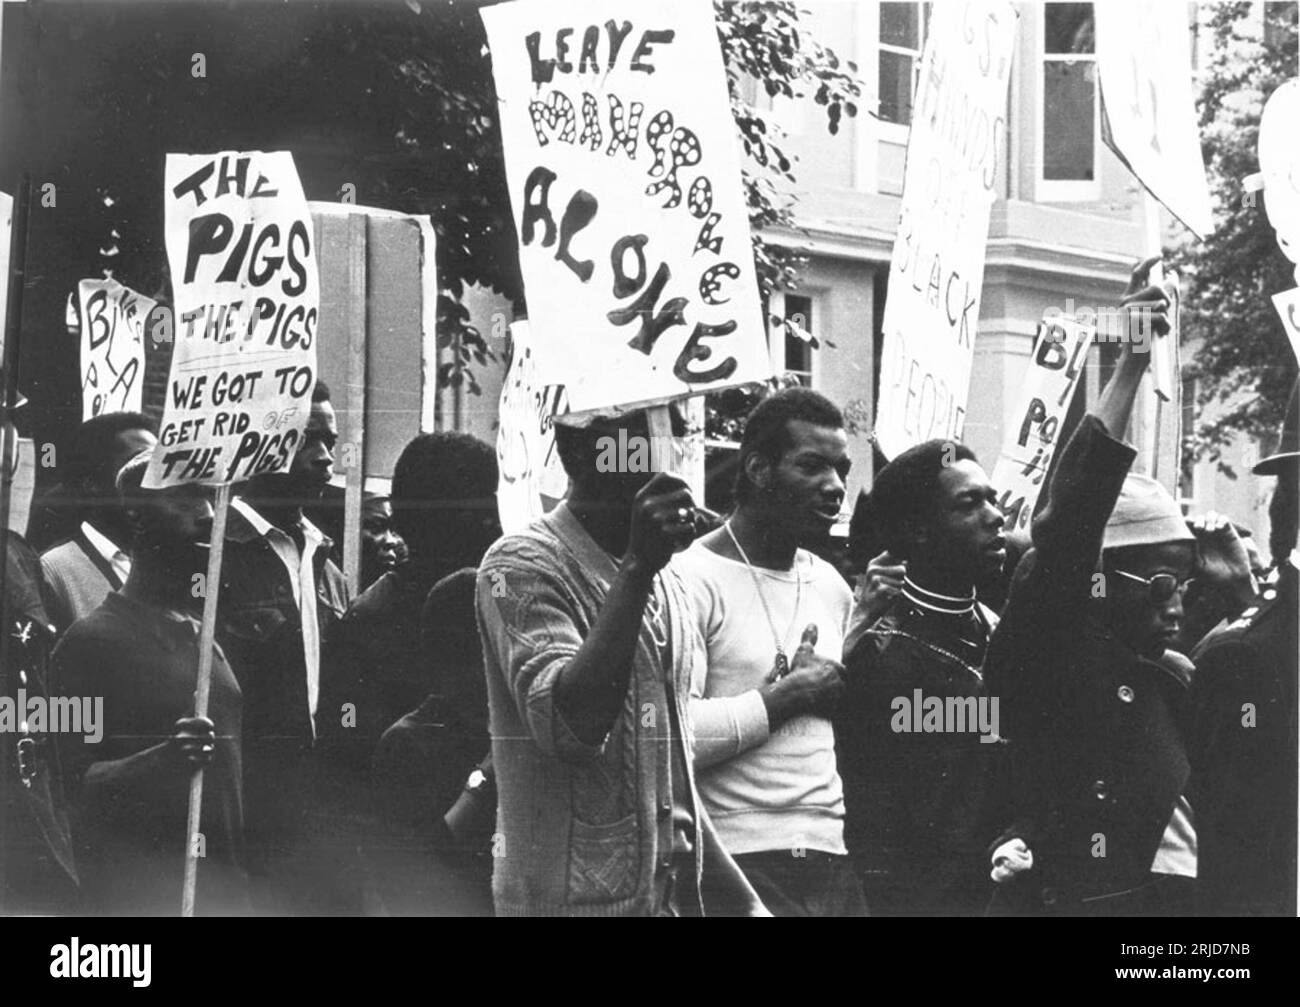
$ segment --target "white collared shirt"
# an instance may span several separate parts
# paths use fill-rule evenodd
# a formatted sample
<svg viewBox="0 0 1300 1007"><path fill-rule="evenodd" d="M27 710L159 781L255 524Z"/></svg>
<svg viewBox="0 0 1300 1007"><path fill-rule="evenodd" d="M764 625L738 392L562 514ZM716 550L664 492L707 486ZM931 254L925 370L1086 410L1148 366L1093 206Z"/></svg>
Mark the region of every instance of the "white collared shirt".
<svg viewBox="0 0 1300 1007"><path fill-rule="evenodd" d="M320 663L320 641L313 562L314 553L324 542L324 534L303 515L301 522L304 538L304 549L301 555L293 538L283 530L271 524L250 505L236 496L231 503L267 541L286 568L292 588L295 603L300 611L309 708L314 738L316 734L315 721L319 697Z"/></svg>
<svg viewBox="0 0 1300 1007"><path fill-rule="evenodd" d="M109 564L122 583L126 581L129 575L131 567L130 556L88 522L83 521L80 526L80 530L90 544Z"/></svg>

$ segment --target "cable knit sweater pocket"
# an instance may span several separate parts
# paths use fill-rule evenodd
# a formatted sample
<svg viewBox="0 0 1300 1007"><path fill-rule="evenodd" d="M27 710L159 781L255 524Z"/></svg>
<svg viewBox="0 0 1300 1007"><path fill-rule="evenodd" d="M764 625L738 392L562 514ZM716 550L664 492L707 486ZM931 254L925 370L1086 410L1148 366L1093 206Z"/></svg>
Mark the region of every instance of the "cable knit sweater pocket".
<svg viewBox="0 0 1300 1007"><path fill-rule="evenodd" d="M618 820L604 825L589 825L575 818L572 822L568 879L568 900L571 904L602 903L628 898L635 894L639 875L639 838L637 818L634 812Z"/></svg>

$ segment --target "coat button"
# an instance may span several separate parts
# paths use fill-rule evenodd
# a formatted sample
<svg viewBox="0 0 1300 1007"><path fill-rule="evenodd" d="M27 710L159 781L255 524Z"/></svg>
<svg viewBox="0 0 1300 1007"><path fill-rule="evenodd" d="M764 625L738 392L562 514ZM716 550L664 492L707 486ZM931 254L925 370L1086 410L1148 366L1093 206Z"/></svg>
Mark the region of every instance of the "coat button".
<svg viewBox="0 0 1300 1007"><path fill-rule="evenodd" d="M1099 780L1093 784L1092 789L1095 796L1100 800L1106 800L1108 796L1108 790L1105 781Z"/></svg>
<svg viewBox="0 0 1300 1007"><path fill-rule="evenodd" d="M672 809L671 802L664 800L661 804L658 810L658 819L661 821L668 819L671 814Z"/></svg>
<svg viewBox="0 0 1300 1007"><path fill-rule="evenodd" d="M1121 685L1117 691L1118 698L1125 703L1133 703L1134 695L1132 688L1126 685Z"/></svg>
<svg viewBox="0 0 1300 1007"><path fill-rule="evenodd" d="M672 859L671 854L665 852L659 859L659 868L666 870L672 866Z"/></svg>
<svg viewBox="0 0 1300 1007"><path fill-rule="evenodd" d="M1058 893L1053 887L1046 887L1042 889L1040 896L1044 906L1054 906L1058 901Z"/></svg>
<svg viewBox="0 0 1300 1007"><path fill-rule="evenodd" d="M1265 601L1271 601L1277 596L1277 592L1275 589L1269 588L1262 593L1262 599Z"/></svg>

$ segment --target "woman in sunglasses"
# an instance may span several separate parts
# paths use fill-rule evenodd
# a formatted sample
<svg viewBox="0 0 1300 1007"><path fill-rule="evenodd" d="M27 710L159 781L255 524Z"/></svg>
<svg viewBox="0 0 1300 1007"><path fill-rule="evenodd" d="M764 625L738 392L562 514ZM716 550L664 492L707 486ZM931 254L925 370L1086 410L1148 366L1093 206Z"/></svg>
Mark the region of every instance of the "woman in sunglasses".
<svg viewBox="0 0 1300 1007"><path fill-rule="evenodd" d="M1190 664L1167 651L1182 621L1182 594L1196 562L1195 541L1175 500L1154 479L1129 472L1137 453L1122 440L1148 357L1126 340L1117 368L1091 415L1086 415L1059 459L1044 507L1033 523L1033 548L1020 563L986 665L991 694L1001 696L1003 735L1009 739L1011 768L1008 816L1013 824L990 846L992 879L999 883L991 911L1061 915L1178 915L1189 911L1196 872L1196 841L1188 790L1189 768L1179 717ZM1167 332L1164 291L1145 285L1152 259L1135 269L1125 300L1131 319Z"/></svg>

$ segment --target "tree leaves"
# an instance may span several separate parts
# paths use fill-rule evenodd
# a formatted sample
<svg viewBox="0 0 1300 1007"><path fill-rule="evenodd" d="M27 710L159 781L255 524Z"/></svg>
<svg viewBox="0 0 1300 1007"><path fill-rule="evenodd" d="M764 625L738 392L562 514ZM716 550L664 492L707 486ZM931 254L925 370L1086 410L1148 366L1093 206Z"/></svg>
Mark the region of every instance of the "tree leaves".
<svg viewBox="0 0 1300 1007"><path fill-rule="evenodd" d="M1224 473L1232 474L1221 459L1223 449L1240 433L1272 442L1281 421L1298 368L1270 295L1295 286L1292 267L1278 248L1261 199L1243 191L1241 179L1258 170L1258 129L1264 101L1278 85L1296 74L1296 26L1294 5L1263 5L1270 27L1261 40L1257 27L1251 28L1252 3L1239 2L1213 6L1208 28L1212 43L1198 106L1202 143L1216 211L1216 229L1205 242L1180 249L1176 260L1187 279L1183 321L1187 335L1198 341L1197 355L1185 373L1198 381L1197 405L1213 407L1195 430L1184 432L1184 466L1202 458L1217 462Z"/></svg>

